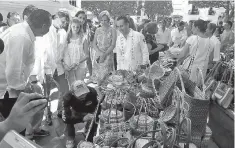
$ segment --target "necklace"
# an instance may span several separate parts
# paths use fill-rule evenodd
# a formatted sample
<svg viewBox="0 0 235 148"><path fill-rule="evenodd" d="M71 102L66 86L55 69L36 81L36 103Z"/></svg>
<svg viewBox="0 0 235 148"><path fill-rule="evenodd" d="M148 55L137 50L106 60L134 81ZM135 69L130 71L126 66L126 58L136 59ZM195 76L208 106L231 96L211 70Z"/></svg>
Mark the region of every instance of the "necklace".
<svg viewBox="0 0 235 148"><path fill-rule="evenodd" d="M125 59L125 52L126 54L124 47L124 37L125 36L121 37L121 55L124 62ZM131 41L132 42L131 45L132 43L131 48L131 59L134 60L134 37L132 34Z"/></svg>

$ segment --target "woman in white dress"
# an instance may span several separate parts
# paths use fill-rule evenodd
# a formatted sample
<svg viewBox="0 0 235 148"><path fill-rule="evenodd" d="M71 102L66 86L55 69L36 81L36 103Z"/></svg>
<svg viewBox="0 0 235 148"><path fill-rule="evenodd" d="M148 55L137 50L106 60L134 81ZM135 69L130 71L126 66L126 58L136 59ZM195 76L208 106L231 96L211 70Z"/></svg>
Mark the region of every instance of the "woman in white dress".
<svg viewBox="0 0 235 148"><path fill-rule="evenodd" d="M196 21L195 21L193 26L192 28L194 35L190 36L186 41L186 43L183 49L177 57L179 59L182 61L184 61L182 65L183 68L188 71L190 75L190 79L195 82L199 82L198 79L198 74L197 69L198 67L201 71L202 70L204 78L205 78L206 73L208 65L210 55L214 48L210 47L210 40L205 34L207 27L207 22L206 22L202 20L198 20Z"/></svg>
<svg viewBox="0 0 235 148"><path fill-rule="evenodd" d="M88 46L87 39L84 35L82 29L82 24L77 18L73 18L71 24L69 28L68 34L65 47L63 54L63 64L65 71L66 77L68 80L69 85L71 88L71 84L77 80L84 80L84 79L86 76L86 62L89 56Z"/></svg>

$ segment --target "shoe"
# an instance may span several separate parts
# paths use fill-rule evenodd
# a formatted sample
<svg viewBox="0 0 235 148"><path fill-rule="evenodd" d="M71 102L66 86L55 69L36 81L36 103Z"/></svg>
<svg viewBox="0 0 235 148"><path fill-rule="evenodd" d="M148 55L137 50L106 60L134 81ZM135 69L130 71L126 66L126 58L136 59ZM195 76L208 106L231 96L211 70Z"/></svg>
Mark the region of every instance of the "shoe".
<svg viewBox="0 0 235 148"><path fill-rule="evenodd" d="M75 144L74 140L67 140L66 143L66 148L74 148Z"/></svg>
<svg viewBox="0 0 235 148"><path fill-rule="evenodd" d="M49 131L47 131L42 129L39 131L34 131L34 136L36 137L40 137L49 136L50 135Z"/></svg>

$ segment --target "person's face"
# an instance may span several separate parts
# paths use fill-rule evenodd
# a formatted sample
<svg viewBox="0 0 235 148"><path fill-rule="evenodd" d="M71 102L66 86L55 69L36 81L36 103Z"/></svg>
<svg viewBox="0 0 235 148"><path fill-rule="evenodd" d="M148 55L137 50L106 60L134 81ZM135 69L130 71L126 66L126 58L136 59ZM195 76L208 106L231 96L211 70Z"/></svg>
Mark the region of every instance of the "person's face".
<svg viewBox="0 0 235 148"><path fill-rule="evenodd" d="M51 20L49 24L43 24L43 25L39 30L38 28L38 32L36 36L43 36L49 32L49 29L51 25Z"/></svg>
<svg viewBox="0 0 235 148"><path fill-rule="evenodd" d="M130 16L128 13L126 16L129 20Z"/></svg>
<svg viewBox="0 0 235 148"><path fill-rule="evenodd" d="M120 19L122 20L118 20L117 23L117 25L116 26L119 31L123 34L127 34L128 33L129 25L129 24L124 22L124 20Z"/></svg>
<svg viewBox="0 0 235 148"><path fill-rule="evenodd" d="M84 94L78 97L75 97L79 100L83 100L81 101L85 100L85 99L87 95L87 94L88 93Z"/></svg>
<svg viewBox="0 0 235 148"><path fill-rule="evenodd" d="M182 26L178 26L179 31L182 31L184 29L184 25L180 25Z"/></svg>
<svg viewBox="0 0 235 148"><path fill-rule="evenodd" d="M8 22L11 27L12 26L20 22L20 15L15 15L11 17L8 19Z"/></svg>
<svg viewBox="0 0 235 148"><path fill-rule="evenodd" d="M68 23L69 23L66 18L67 17L63 17L61 18L60 19L61 27L63 28L67 27Z"/></svg>
<svg viewBox="0 0 235 148"><path fill-rule="evenodd" d="M79 33L80 29L80 24L74 23L72 23L71 26L72 33L75 34Z"/></svg>
<svg viewBox="0 0 235 148"><path fill-rule="evenodd" d="M79 14L78 17L77 17L80 22L82 22L82 26L85 22L86 18L85 14Z"/></svg>
<svg viewBox="0 0 235 148"><path fill-rule="evenodd" d="M101 19L101 25L104 26L108 26L109 24L109 20L107 16L105 14Z"/></svg>

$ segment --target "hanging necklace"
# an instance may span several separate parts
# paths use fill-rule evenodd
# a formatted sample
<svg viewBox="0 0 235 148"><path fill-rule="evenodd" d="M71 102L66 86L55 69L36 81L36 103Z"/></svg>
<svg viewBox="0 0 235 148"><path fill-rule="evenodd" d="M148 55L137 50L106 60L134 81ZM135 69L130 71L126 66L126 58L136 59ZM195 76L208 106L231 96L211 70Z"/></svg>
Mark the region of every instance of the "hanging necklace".
<svg viewBox="0 0 235 148"><path fill-rule="evenodd" d="M125 39L124 35L122 38L121 36L121 55L124 61L125 58L125 54L124 43L124 37ZM131 48L131 57L133 61L134 57L134 37L132 34L131 41L132 42L131 45L132 43Z"/></svg>

